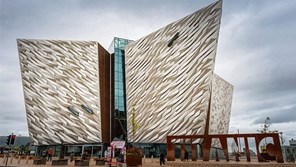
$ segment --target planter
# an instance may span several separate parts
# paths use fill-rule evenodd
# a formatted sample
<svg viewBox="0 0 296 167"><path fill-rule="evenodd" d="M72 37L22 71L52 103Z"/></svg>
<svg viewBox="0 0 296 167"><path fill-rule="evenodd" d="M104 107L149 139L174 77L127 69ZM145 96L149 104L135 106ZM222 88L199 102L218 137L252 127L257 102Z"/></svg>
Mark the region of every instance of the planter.
<svg viewBox="0 0 296 167"><path fill-rule="evenodd" d="M96 160L96 165L105 165L105 160L103 159L96 159L95 162Z"/></svg>
<svg viewBox="0 0 296 167"><path fill-rule="evenodd" d="M46 159L35 159L33 162L34 165L41 165L46 164Z"/></svg>
<svg viewBox="0 0 296 167"><path fill-rule="evenodd" d="M25 155L21 155L21 159L26 159L28 157Z"/></svg>
<svg viewBox="0 0 296 167"><path fill-rule="evenodd" d="M68 165L68 159L60 159L56 160L52 160L52 164L50 165L54 166L67 165Z"/></svg>
<svg viewBox="0 0 296 167"><path fill-rule="evenodd" d="M29 156L28 159L30 160L39 159L41 159L33 156Z"/></svg>
<svg viewBox="0 0 296 167"><path fill-rule="evenodd" d="M75 160L75 162L74 166L89 166L89 160Z"/></svg>
<svg viewBox="0 0 296 167"><path fill-rule="evenodd" d="M133 166L142 165L142 155L130 155L126 157L126 162L128 166Z"/></svg>
<svg viewBox="0 0 296 167"><path fill-rule="evenodd" d="M142 160L143 154L141 149L139 148L131 148L127 150L126 158L126 162L128 166L133 166L142 165Z"/></svg>

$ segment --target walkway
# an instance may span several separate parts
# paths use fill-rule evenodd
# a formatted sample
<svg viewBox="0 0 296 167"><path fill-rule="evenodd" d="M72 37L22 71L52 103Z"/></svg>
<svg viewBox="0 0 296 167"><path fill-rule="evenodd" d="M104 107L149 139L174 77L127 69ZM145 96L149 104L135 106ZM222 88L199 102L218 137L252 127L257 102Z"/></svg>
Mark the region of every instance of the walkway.
<svg viewBox="0 0 296 167"><path fill-rule="evenodd" d="M219 161L220 162L213 161L205 162L201 160L195 161L184 162L184 161L177 160L175 161L171 161L167 162L166 167L217 167L215 166L224 167L258 167L267 167L265 166L272 167L296 167L296 164L288 163L264 162L266 163L252 162L241 161L239 162L231 161L227 162L223 160ZM12 163L11 164L11 159L9 159L7 166L24 167L55 167L50 165L52 164L48 161L46 165L33 165L33 160L29 160L27 165L25 160L21 160L19 165L18 163L18 159L13 159ZM147 159L143 159L143 163L142 167L158 167L159 165L159 159L155 158L156 159L145 158ZM101 167L97 165L95 165L95 161L91 160L90 163L90 167ZM3 158L0 158L0 167L5 166ZM67 166L74 166L74 162L70 162ZM64 166L56 166L59 167L66 167ZM102 167L105 165L101 166Z"/></svg>

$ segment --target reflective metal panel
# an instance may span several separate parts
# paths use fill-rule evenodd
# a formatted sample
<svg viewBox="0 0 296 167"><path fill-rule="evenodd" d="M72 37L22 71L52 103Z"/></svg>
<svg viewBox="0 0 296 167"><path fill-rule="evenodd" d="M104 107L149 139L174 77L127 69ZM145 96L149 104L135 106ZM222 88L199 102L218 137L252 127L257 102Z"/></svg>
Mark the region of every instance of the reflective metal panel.
<svg viewBox="0 0 296 167"><path fill-rule="evenodd" d="M94 42L66 41L36 40L23 40L18 40L19 57L21 69L28 125L29 127L29 133L34 145L65 143L88 143L101 142L101 125L99 89L98 52L98 43ZM87 106L87 110L83 108L82 106Z"/></svg>
<svg viewBox="0 0 296 167"><path fill-rule="evenodd" d="M220 1L208 6L169 25L138 40L127 46L125 53L127 102L128 124L128 131L129 141L143 142L164 143L167 135L179 135L204 134L207 113L210 97L210 89L211 85L215 59L220 23L222 2ZM135 113L139 128L134 135L132 132L131 116L133 111Z"/></svg>
<svg viewBox="0 0 296 167"><path fill-rule="evenodd" d="M228 134L230 118L233 92L233 86L223 79L216 74L214 74L212 80L212 91L211 98L210 115L209 130L209 134ZM221 147L218 141L217 140L213 140L213 146L217 147Z"/></svg>

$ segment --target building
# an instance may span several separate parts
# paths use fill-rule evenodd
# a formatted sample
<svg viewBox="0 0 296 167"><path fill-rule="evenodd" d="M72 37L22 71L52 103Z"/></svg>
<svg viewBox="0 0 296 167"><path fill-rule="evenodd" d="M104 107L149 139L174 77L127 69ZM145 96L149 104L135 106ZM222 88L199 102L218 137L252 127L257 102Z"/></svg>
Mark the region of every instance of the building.
<svg viewBox="0 0 296 167"><path fill-rule="evenodd" d="M29 133L33 145L77 144L90 143L94 144L107 143L111 142L109 133L110 125L109 121L101 121L104 120L110 120L110 91L109 87L110 75L110 57L108 52L96 42L68 41L42 40L31 40L17 39L22 77Z"/></svg>
<svg viewBox="0 0 296 167"><path fill-rule="evenodd" d="M128 141L143 143L165 143L167 135L215 134L228 133L233 87L223 79L213 73L219 32L222 9L222 2L219 1L164 27L128 45L125 50L126 70L126 86L128 126L128 136L132 136ZM139 127L136 133L132 132L131 116L134 111Z"/></svg>
<svg viewBox="0 0 296 167"><path fill-rule="evenodd" d="M289 140L290 147L291 146L296 146L296 140L292 139L293 140Z"/></svg>
<svg viewBox="0 0 296 167"><path fill-rule="evenodd" d="M67 144L66 155L73 151L77 154L86 151L93 155L102 153L104 143L108 144L115 138L132 142L136 142L145 149L146 153L164 148L167 135L216 134L228 133L233 86L214 73L214 68L222 9L222 1L218 1L196 12L166 26L138 40L134 41L115 37L107 52L98 42L50 40L33 40L21 39L17 40L18 45L29 132L33 144L39 146L40 150L45 149L48 145ZM137 128L132 125L132 120L136 120ZM59 152L59 146L55 146L55 152ZM194 141L198 144L201 141Z"/></svg>
<svg viewBox="0 0 296 167"><path fill-rule="evenodd" d="M292 139L293 140L289 140L289 145L283 145L282 148L282 153L285 161L288 162L294 162L295 164L296 150L296 142L295 142L296 140Z"/></svg>

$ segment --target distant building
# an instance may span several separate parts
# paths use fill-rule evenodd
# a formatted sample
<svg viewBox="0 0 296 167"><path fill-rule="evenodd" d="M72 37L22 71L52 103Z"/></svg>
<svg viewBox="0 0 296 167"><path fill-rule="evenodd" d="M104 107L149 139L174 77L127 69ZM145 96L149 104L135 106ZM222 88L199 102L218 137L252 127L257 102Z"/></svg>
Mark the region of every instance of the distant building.
<svg viewBox="0 0 296 167"><path fill-rule="evenodd" d="M290 147L291 146L296 146L296 140L292 139L293 140L289 140Z"/></svg>
<svg viewBox="0 0 296 167"><path fill-rule="evenodd" d="M282 146L282 153L285 161L288 162L289 162L291 157L292 157L296 158L296 140L292 139L293 140L289 140L289 146L287 145Z"/></svg>

